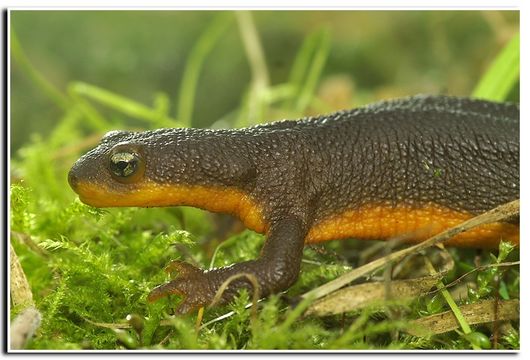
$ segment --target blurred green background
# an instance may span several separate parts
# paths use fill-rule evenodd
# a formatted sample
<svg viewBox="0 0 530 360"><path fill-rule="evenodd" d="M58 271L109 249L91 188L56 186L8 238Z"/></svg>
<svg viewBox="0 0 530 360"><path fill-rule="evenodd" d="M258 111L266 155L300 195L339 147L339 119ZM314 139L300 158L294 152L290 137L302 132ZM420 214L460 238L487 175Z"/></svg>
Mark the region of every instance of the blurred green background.
<svg viewBox="0 0 530 360"><path fill-rule="evenodd" d="M378 99L420 93L444 93L456 95L468 95L495 55L519 28L519 12L502 11L256 11L251 13L264 53L270 86L288 82L296 55L309 35L323 29L329 32L329 47L314 93L318 106L312 101L302 114L311 114L359 105ZM156 94L164 92L169 100L169 115L176 117L179 92L188 57L201 36L219 14L212 11L11 11L11 25L28 60L41 75L58 90L66 94L68 86L72 81L82 81L111 91L151 107ZM226 25L206 55L197 80L191 126L206 127L222 118L227 119L223 126L238 126L233 117L228 116L240 106L251 81L251 71L242 40L243 33L234 15L229 13ZM11 148L13 155L35 132L46 136L60 120L63 112L31 79L18 62L11 57ZM146 127L129 116L97 104L93 105L107 117L133 127ZM262 119L268 121L288 117L290 112L267 110Z"/></svg>

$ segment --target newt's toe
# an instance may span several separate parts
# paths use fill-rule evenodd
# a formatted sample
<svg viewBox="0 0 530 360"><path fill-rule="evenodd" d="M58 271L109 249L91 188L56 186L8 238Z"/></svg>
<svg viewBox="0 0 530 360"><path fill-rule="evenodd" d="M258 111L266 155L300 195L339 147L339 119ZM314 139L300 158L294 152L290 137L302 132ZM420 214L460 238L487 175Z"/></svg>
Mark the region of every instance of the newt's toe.
<svg viewBox="0 0 530 360"><path fill-rule="evenodd" d="M210 283L208 280L208 273L190 264L177 260L170 263L165 270L171 274L174 278L170 281L164 284L158 286L151 291L147 298L148 302L153 302L161 298L174 294L184 298L174 311L179 314L184 314L200 307L208 305L214 297L215 293L210 287Z"/></svg>
<svg viewBox="0 0 530 360"><path fill-rule="evenodd" d="M166 283L158 286L153 289L149 294L147 298L148 302L153 302L162 298L170 295L173 294L181 296L185 296L178 288L173 285L175 285L173 281Z"/></svg>

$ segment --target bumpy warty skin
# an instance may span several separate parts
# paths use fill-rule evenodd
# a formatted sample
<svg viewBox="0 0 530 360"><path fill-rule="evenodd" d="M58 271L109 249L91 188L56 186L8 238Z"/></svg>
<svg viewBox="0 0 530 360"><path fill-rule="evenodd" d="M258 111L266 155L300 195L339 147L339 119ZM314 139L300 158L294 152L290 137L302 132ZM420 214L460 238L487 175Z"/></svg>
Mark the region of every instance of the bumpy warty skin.
<svg viewBox="0 0 530 360"><path fill-rule="evenodd" d="M442 98L446 102L453 100L454 106L437 107L435 102L424 101L407 107L401 103L384 105L375 112L367 109L341 115L340 119L321 131L315 131L312 144L323 157L322 162L329 164L329 173L316 176L314 182L317 194L325 192L318 204L317 214L333 213L333 208L354 208L364 204L385 202L395 205L399 203L417 206L431 202L455 210L479 213L519 197L519 142L518 111L515 106L510 106L456 99ZM323 147L336 149L334 151L323 151ZM309 173L317 174L314 166Z"/></svg>
<svg viewBox="0 0 530 360"><path fill-rule="evenodd" d="M306 221L314 222L336 213L368 204L408 204L416 207L429 203L434 203L450 209L477 214L519 197L519 106L450 97L415 97L407 101L384 102L356 110L340 112L327 116L296 121L280 122L239 131L233 136L246 139L244 149L239 155L254 165L256 181L245 184L254 197L270 203L268 216L274 219L287 212L298 215Z"/></svg>

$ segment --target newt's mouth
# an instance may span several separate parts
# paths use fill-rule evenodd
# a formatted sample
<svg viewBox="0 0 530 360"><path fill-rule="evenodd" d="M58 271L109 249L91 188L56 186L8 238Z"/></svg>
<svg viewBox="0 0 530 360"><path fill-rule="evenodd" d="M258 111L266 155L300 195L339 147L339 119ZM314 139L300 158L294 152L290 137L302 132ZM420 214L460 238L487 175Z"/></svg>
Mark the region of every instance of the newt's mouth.
<svg viewBox="0 0 530 360"><path fill-rule="evenodd" d="M70 183L75 192L79 195L79 199L86 204L95 207L110 207L133 206L141 206L133 203L127 204L124 200L129 199L129 194L125 192L118 194L114 191L103 186L82 181L78 181L74 184Z"/></svg>

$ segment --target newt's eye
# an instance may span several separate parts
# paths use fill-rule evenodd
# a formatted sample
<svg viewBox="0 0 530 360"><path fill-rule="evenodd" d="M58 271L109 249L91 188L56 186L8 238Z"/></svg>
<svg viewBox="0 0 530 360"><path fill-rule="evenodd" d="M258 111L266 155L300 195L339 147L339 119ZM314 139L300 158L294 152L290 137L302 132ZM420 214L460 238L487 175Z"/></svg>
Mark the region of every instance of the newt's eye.
<svg viewBox="0 0 530 360"><path fill-rule="evenodd" d="M136 180L143 175L144 165L142 160L139 155L133 152L122 151L113 153L110 157L109 168L114 178L119 181L124 183L128 183L132 182Z"/></svg>

